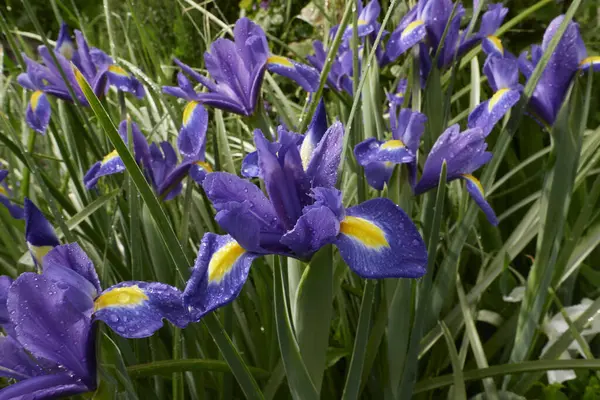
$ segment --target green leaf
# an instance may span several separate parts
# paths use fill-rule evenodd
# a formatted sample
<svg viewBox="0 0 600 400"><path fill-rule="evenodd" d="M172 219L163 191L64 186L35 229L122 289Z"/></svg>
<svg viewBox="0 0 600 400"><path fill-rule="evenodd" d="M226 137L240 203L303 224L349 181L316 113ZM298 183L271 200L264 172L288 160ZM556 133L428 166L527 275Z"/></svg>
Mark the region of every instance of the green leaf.
<svg viewBox="0 0 600 400"><path fill-rule="evenodd" d="M171 377L172 373L190 371L210 371L224 373L232 372L226 362L218 360L204 359L179 359L173 360L155 361L150 363L134 365L127 367L128 375L133 379L143 378L156 375L160 375L166 377ZM264 379L270 376L269 372L256 367L247 367L254 377Z"/></svg>
<svg viewBox="0 0 600 400"><path fill-rule="evenodd" d="M299 348L305 365L315 386L319 392L324 373L333 307L333 270L332 249L331 245L327 245L317 252L312 258L310 263L304 271L297 290L295 302L294 328Z"/></svg>
<svg viewBox="0 0 600 400"><path fill-rule="evenodd" d="M448 348L450 359L452 364L454 380L453 394L453 398L458 400L467 398L466 393L463 374L462 367L454 342L452 335L447 326L441 320L440 325Z"/></svg>

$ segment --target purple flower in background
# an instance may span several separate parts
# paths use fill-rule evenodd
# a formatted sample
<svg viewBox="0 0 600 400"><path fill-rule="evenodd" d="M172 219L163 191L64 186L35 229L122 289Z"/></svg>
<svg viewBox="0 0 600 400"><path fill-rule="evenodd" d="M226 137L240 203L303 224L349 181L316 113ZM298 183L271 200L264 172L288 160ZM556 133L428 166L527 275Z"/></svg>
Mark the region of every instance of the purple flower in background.
<svg viewBox="0 0 600 400"><path fill-rule="evenodd" d="M468 128L480 127L483 131L487 136L496 124L519 100L522 87L519 83L519 71L517 61L509 52L506 56L501 56L495 49L487 58L483 69L491 88L494 90L493 96L480 104L470 113L468 120Z"/></svg>
<svg viewBox="0 0 600 400"><path fill-rule="evenodd" d="M571 82L577 71L585 71L591 68L595 71L600 71L600 57L587 57L587 52L579 31L579 25L570 21L568 26L546 66L530 100L529 107L531 112L544 123L551 126L554 122L565 97ZM564 18L564 14L557 17L551 22L546 31L541 46L531 45L531 61L527 58L530 54L526 51L520 54L518 62L519 68L528 80Z"/></svg>
<svg viewBox="0 0 600 400"><path fill-rule="evenodd" d="M392 130L392 139L385 141L380 141L371 137L355 146L354 153L359 164L364 167L367 181L374 189L382 190L385 184L389 182L396 164L408 164L410 173L410 183L414 186L416 175L416 156L427 118L424 114L407 109L401 109L397 116L395 106L390 112L390 123Z"/></svg>
<svg viewBox="0 0 600 400"><path fill-rule="evenodd" d="M246 18L240 18L236 23L234 29L234 41L222 38L218 39L211 44L210 52L205 52L204 56L206 68L213 80L206 78L179 60L175 59L175 63L187 74L206 88L208 92L195 92L193 85L183 73L178 73L178 86L163 86L164 93L191 101L195 101L238 114L248 116L252 115L256 107L266 68L294 80L308 91L314 91L318 86L319 76L318 72L306 65L301 64L281 56L275 56L270 54L265 34L261 27Z"/></svg>
<svg viewBox="0 0 600 400"><path fill-rule="evenodd" d="M188 174L200 185L207 172L213 172L210 166L205 160L206 134L208 123L208 115L203 106L196 102L190 102L185 110L182 126L178 138L178 148L183 157L182 162L178 164L177 152L169 142L164 141L159 144L153 143L149 146L146 139L135 122L130 122L136 162L140 165L157 194L169 200L177 196L182 190L181 180ZM87 172L84 177L84 183L87 189L94 188L101 177L123 172L126 167L117 152L113 150L100 161L96 162ZM123 120L119 126L119 133L124 142L128 143L128 120Z"/></svg>
<svg viewBox="0 0 600 400"><path fill-rule="evenodd" d="M378 24L377 19L381 10L379 2L376 0L371 0L364 8L362 0L357 2L358 8L357 10L358 16L357 32L359 39L379 30L380 24ZM347 43L352 36L353 24L349 23L346 28L343 35L344 42ZM332 27L329 35L334 36L339 29L339 25Z"/></svg>
<svg viewBox="0 0 600 400"><path fill-rule="evenodd" d="M76 101L85 106L89 105L75 79L71 63L77 67L89 83L96 95L100 97L106 93L109 85L116 86L119 90L132 93L139 98L144 96L143 86L133 77L120 67L116 65L110 57L97 48L89 47L81 31L75 30L76 46L70 37L67 24L62 23L54 52L58 65L54 61L50 51L44 46L38 46L38 52L44 64L37 63L23 54L26 65L26 72L20 74L17 79L20 85L27 89L34 91L30 99L26 113L26 122L31 128L40 133L44 134L50 121L51 109L50 104L46 96L48 94L67 101ZM71 91L75 96L76 100L72 98Z"/></svg>
<svg viewBox="0 0 600 400"><path fill-rule="evenodd" d="M424 243L412 221L400 208L387 199L374 199L346 209L342 204L341 192L334 188L341 156L343 137L343 126L337 121L321 135L318 128L304 137L287 131L279 127L279 142L268 142L260 130L255 130L257 172L263 181L268 197L255 185L234 175L218 172L208 174L203 184L206 194L217 211L216 220L228 235L205 234L192 275L184 292L184 304L189 307L192 321L198 321L205 314L234 300L239 294L248 276L250 266L255 258L269 254L284 255L306 260L327 243L336 245L342 257L353 271L364 278L407 277L419 277L424 274L427 257ZM323 122L314 121L315 128Z"/></svg>
<svg viewBox="0 0 600 400"><path fill-rule="evenodd" d="M353 91L353 84L352 80L353 72L353 61L352 50L348 48L344 49L340 48L331 65L330 71L327 78L328 85L333 89L339 92L345 91L352 96ZM324 48L322 41L314 41L313 43L314 55L306 56L309 61L318 71L322 71L327 57L328 50Z"/></svg>
<svg viewBox="0 0 600 400"><path fill-rule="evenodd" d="M470 129L461 133L458 125L453 125L447 129L437 140L426 159L421 178L414 189L416 196L438 186L443 163L447 164L447 183L458 178L465 180L467 191L485 214L489 222L493 225L497 225L498 221L492 208L485 199L484 190L478 179L471 174L492 159L492 153L488 152L484 132L479 128Z"/></svg>
<svg viewBox="0 0 600 400"><path fill-rule="evenodd" d="M24 217L23 208L17 205L12 203L11 199L12 195L12 191L6 181L9 171L4 169L0 169L0 204L4 205L7 209L12 217L16 219L23 219Z"/></svg>
<svg viewBox="0 0 600 400"><path fill-rule="evenodd" d="M25 237L28 248L35 265L40 268L43 258L51 249L60 244L52 226L41 211L37 208L35 204L27 198L25 198L24 205L25 233Z"/></svg>

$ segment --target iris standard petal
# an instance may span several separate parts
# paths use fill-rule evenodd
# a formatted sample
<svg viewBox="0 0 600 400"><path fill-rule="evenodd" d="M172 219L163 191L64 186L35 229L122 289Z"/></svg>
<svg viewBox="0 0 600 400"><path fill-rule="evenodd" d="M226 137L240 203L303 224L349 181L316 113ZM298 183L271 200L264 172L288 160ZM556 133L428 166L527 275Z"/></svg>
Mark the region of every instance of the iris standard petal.
<svg viewBox="0 0 600 400"><path fill-rule="evenodd" d="M32 95L28 104L26 112L26 121L29 127L38 132L44 135L48 126L51 113L51 107L45 93L40 90L36 90Z"/></svg>
<svg viewBox="0 0 600 400"><path fill-rule="evenodd" d="M52 249L43 259L43 270L45 275L47 270L56 267L64 267L70 269L83 278L88 282L94 290L91 296L95 298L102 290L99 279L93 264L88 256L78 243L72 243L64 245L60 245Z"/></svg>
<svg viewBox="0 0 600 400"><path fill-rule="evenodd" d="M162 283L152 282L141 282L131 281L118 284L106 290L95 300L94 313L94 319L103 321L121 336L128 338L139 338L148 337L163 326L163 318L183 329L189 322L188 314L183 305L182 294L178 289Z"/></svg>
<svg viewBox="0 0 600 400"><path fill-rule="evenodd" d="M473 176L474 175L466 174L462 176L466 183L466 188L469 194L484 213L489 222L494 226L497 226L499 222L497 218L495 213L489 203L485 200L484 191L482 186L478 179Z"/></svg>
<svg viewBox="0 0 600 400"><path fill-rule="evenodd" d="M488 10L483 14L479 31L479 36L486 36L493 35L498 29L501 25L503 21L508 13L509 9L499 3L497 4L488 4Z"/></svg>
<svg viewBox="0 0 600 400"><path fill-rule="evenodd" d="M522 87L519 83L519 69L516 59L509 57L500 57L492 55L487 57L483 70L484 74L486 75L491 88L495 91L502 89L519 89Z"/></svg>
<svg viewBox="0 0 600 400"><path fill-rule="evenodd" d="M41 212L32 201L25 197L24 204L25 232L25 236L28 247L34 261L40 268L43 257L54 247L60 244L52 226Z"/></svg>
<svg viewBox="0 0 600 400"><path fill-rule="evenodd" d="M65 372L55 374L38 376L21 381L6 387L0 390L0 400L30 399L41 400L48 400L76 395L82 393L94 390L96 385L90 387L81 382L70 373Z"/></svg>
<svg viewBox="0 0 600 400"><path fill-rule="evenodd" d="M488 135L496 124L518 101L520 97L519 91L507 89L500 89L488 100L478 105L469 116L468 121L468 128L481 128L484 134Z"/></svg>
<svg viewBox="0 0 600 400"><path fill-rule="evenodd" d="M357 206L346 209L346 217L340 222L340 233L335 243L339 250L342 257L348 266L361 277L374 279L385 278L419 278L426 272L427 256L425 245L416 227L407 215L396 205L388 199L380 198L367 201Z"/></svg>
<svg viewBox="0 0 600 400"><path fill-rule="evenodd" d="M408 108L402 108L398 114L394 124L392 127L392 138L400 141L414 154L416 154L419 146L422 135L424 131L427 118L424 114L412 110ZM392 110L390 110L390 122L391 118Z"/></svg>
<svg viewBox="0 0 600 400"><path fill-rule="evenodd" d="M44 276L33 273L24 273L13 283L9 291L7 306L15 329L17 340L22 344L24 348L35 356L51 361L69 371L88 385L93 385L95 381L95 355L90 317L73 306L66 294L68 287L57 282L52 281Z"/></svg>
<svg viewBox="0 0 600 400"><path fill-rule="evenodd" d="M72 60L75 50L74 44L70 36L69 29L67 24L63 22L61 25L56 43L55 50L58 52L68 60Z"/></svg>
<svg viewBox="0 0 600 400"><path fill-rule="evenodd" d="M202 240L198 256L191 277L188 282L183 296L185 305L189 310L191 320L197 322L208 312L225 305L237 298L248 277L250 267L253 261L258 255L246 251L229 235L220 236L212 233L206 233Z"/></svg>
<svg viewBox="0 0 600 400"><path fill-rule="evenodd" d="M290 248L294 254L303 259L308 259L311 255L322 247L327 244L333 243L339 233L340 225L339 219L332 210L325 206L307 208L295 224L293 229L287 232L281 239L281 243Z"/></svg>
<svg viewBox="0 0 600 400"><path fill-rule="evenodd" d="M126 119L120 122L118 130L119 134L125 143L128 144L129 140L129 131L130 129L133 142L134 157L138 163L149 163L149 148L147 140L141 131L137 123L129 119Z"/></svg>
<svg viewBox="0 0 600 400"><path fill-rule="evenodd" d="M210 106L242 115L247 116L251 115L252 113L244 104L231 97L221 93L211 93L205 92L203 93L199 93L196 97L197 101Z"/></svg>
<svg viewBox="0 0 600 400"><path fill-rule="evenodd" d="M272 55L267 58L267 69L272 72L288 78L294 81L306 91L310 93L317 91L319 85L320 73L314 68L309 66L292 60L282 56Z"/></svg>
<svg viewBox="0 0 600 400"><path fill-rule="evenodd" d="M317 108L309 125L303 141L301 145L300 152L303 168L306 169L313 155L314 151L327 130L327 116L323 98L318 102Z"/></svg>
<svg viewBox="0 0 600 400"><path fill-rule="evenodd" d="M205 108L197 102L193 101L187 104L184 110L182 124L177 141L179 152L186 158L198 160L200 157L204 157L206 142L206 133L208 125L208 114Z"/></svg>
<svg viewBox="0 0 600 400"><path fill-rule="evenodd" d="M327 130L313 152L306 169L306 173L311 181L312 187L333 187L337 180L337 170L340 162L343 143L344 127L340 121L336 121Z"/></svg>

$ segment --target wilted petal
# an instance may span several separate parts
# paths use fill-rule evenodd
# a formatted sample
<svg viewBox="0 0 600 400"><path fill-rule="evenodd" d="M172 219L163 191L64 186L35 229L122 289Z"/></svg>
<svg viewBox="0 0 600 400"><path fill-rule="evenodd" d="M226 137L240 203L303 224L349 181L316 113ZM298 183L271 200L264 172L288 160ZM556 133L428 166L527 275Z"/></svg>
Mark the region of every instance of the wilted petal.
<svg viewBox="0 0 600 400"><path fill-rule="evenodd" d="M183 305L182 294L178 289L162 283L129 281L120 283L105 290L95 301L95 307L94 318L104 322L119 335L128 338L137 338L148 337L163 326L163 318L183 329L189 322L189 316Z"/></svg>
<svg viewBox="0 0 600 400"><path fill-rule="evenodd" d="M207 233L203 237L198 256L191 276L184 292L184 305L189 308L191 320L197 322L208 312L225 305L237 298L248 277L249 270L252 262L258 255L246 251L229 235L220 236L212 233Z"/></svg>
<svg viewBox="0 0 600 400"><path fill-rule="evenodd" d="M335 243L339 250L342 257L348 266L361 277L374 279L385 278L415 278L420 277L426 272L427 256L425 245L416 227L407 215L396 205L388 199L381 198L370 200L346 210L346 216L340 223L340 233Z"/></svg>

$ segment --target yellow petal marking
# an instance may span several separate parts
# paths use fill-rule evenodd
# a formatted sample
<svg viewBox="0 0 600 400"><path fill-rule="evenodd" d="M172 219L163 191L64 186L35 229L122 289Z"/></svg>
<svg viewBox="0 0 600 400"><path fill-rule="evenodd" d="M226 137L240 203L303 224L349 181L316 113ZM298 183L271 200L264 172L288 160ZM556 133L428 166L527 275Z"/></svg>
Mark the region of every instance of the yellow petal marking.
<svg viewBox="0 0 600 400"><path fill-rule="evenodd" d="M246 251L235 241L231 241L222 247L214 254L209 263L208 269L209 281L217 283L221 281L231 270L237 261Z"/></svg>
<svg viewBox="0 0 600 400"><path fill-rule="evenodd" d="M353 216L346 216L340 224L340 232L345 235L350 237L355 240L358 241L365 246L372 249L379 249L383 247L390 247L385 235L384 231L372 222L362 218Z"/></svg>
<svg viewBox="0 0 600 400"><path fill-rule="evenodd" d="M48 252L54 248L53 246L36 246L32 245L29 243L27 243L28 247L36 261L39 265L42 265L42 261L45 256Z"/></svg>
<svg viewBox="0 0 600 400"><path fill-rule="evenodd" d="M198 104L198 102L194 101L190 101L186 106L184 109L183 116L183 124L187 126L189 123L195 109Z"/></svg>
<svg viewBox="0 0 600 400"><path fill-rule="evenodd" d="M590 56L581 61L580 66L581 67L582 67L586 65L600 64L600 56Z"/></svg>
<svg viewBox="0 0 600 400"><path fill-rule="evenodd" d="M199 166L205 170L207 172L213 172L213 170L211 166L207 162L201 161L197 161L195 164Z"/></svg>
<svg viewBox="0 0 600 400"><path fill-rule="evenodd" d="M412 22L411 22L404 30L401 35L401 39L411 34L414 30L423 25L424 25L424 21L422 20L416 20Z"/></svg>
<svg viewBox="0 0 600 400"><path fill-rule="evenodd" d="M8 197L8 194L6 190L3 186L0 186L0 195L2 195L6 197Z"/></svg>
<svg viewBox="0 0 600 400"><path fill-rule="evenodd" d="M33 93L30 100L31 107L33 111L37 111L36 110L39 104L39 100L43 93L42 91L38 90Z"/></svg>
<svg viewBox="0 0 600 400"><path fill-rule="evenodd" d="M119 156L117 151L115 150L114 150L108 154L104 157L102 161L102 165L103 165L115 158Z"/></svg>
<svg viewBox="0 0 600 400"><path fill-rule="evenodd" d="M394 139L393 140L389 140L382 144L381 149L396 149L406 147L404 143L400 140Z"/></svg>
<svg viewBox="0 0 600 400"><path fill-rule="evenodd" d="M282 56L275 55L271 55L267 60L267 64L274 64L282 66L289 68L294 68L294 66L292 62L287 58Z"/></svg>
<svg viewBox="0 0 600 400"><path fill-rule="evenodd" d="M110 65L108 69L111 72L115 74L120 75L125 77L129 77L129 74L122 68L116 65Z"/></svg>
<svg viewBox="0 0 600 400"><path fill-rule="evenodd" d="M149 299L144 291L136 285L133 286L116 288L101 295L94 301L94 310L95 312L102 309L110 307L134 307L140 305Z"/></svg>
<svg viewBox="0 0 600 400"><path fill-rule="evenodd" d="M509 89L505 88L501 89L500 89L493 95L488 104L488 111L492 111L493 109L503 96L503 95L509 91Z"/></svg>
<svg viewBox="0 0 600 400"><path fill-rule="evenodd" d="M501 41L498 37L493 35L488 35L487 38L499 52L500 52L503 56L504 52L503 46Z"/></svg>
<svg viewBox="0 0 600 400"><path fill-rule="evenodd" d="M483 197L485 194L483 187L480 182L477 178L470 174L463 174L462 176L466 179L470 181L474 184L475 184L479 191L480 191Z"/></svg>

